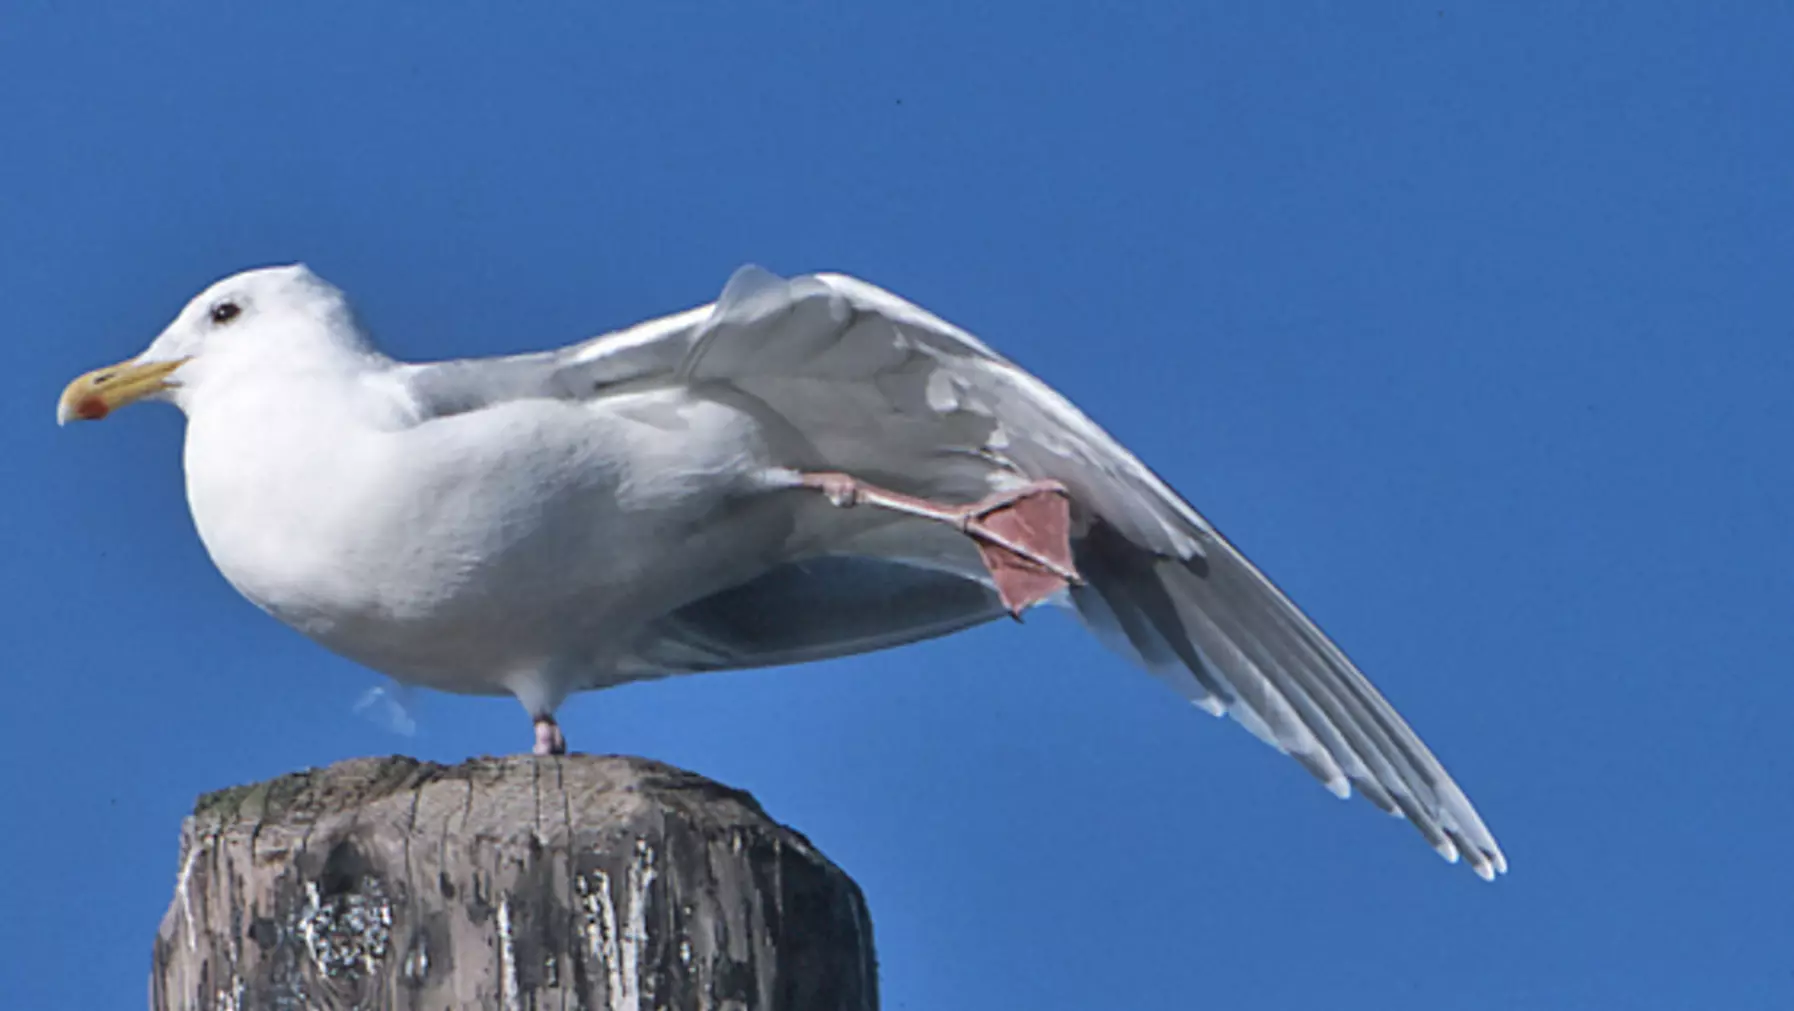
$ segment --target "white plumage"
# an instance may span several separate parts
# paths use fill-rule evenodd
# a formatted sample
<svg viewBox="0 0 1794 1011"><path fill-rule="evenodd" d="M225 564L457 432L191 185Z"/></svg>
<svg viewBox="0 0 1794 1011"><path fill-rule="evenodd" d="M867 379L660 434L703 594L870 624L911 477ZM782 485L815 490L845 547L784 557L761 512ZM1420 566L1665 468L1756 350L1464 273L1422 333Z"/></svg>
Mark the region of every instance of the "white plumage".
<svg viewBox="0 0 1794 1011"><path fill-rule="evenodd" d="M253 270L219 282L195 299L139 359L71 383L60 416L97 417L129 399L169 398L187 414L186 487L197 528L219 570L252 602L328 647L405 682L462 693L511 693L544 721L569 693L643 678L830 658L956 631L1006 613L972 540L953 526L875 508L842 509L803 484L804 474L839 472L933 502L968 503L1039 480L1059 481L1070 497L1070 551L1083 581L1058 596L1106 639L1214 713L1226 712L1344 796L1353 785L1383 809L1406 816L1440 852L1490 878L1507 866L1496 841L1441 764L1340 650L1184 500L1064 398L966 333L878 287L837 274L780 279L750 266L735 274L717 302L552 352L493 359L403 365L374 350L337 289L299 266Z"/></svg>

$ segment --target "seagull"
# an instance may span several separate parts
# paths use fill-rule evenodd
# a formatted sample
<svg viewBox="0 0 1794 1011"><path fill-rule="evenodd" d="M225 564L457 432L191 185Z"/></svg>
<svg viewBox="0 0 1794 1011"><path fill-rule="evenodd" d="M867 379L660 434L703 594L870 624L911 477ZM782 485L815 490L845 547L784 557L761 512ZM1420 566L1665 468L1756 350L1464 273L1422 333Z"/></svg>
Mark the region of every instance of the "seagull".
<svg viewBox="0 0 1794 1011"><path fill-rule="evenodd" d="M735 272L715 302L549 351L494 358L404 364L378 351L343 293L300 264L248 270L212 284L135 358L77 377L59 396L58 422L100 419L135 401L169 401L185 413L184 482L194 524L215 566L247 600L327 648L405 683L458 693L514 695L532 717L537 755L566 751L555 710L572 693L665 676L798 663L900 646L1051 604L1067 607L1104 640L1212 714L1229 716L1346 798L1354 788L1383 811L1405 817L1442 856L1492 880L1507 861L1470 801L1412 729L1330 638L1190 504L1063 396L965 331L885 289L839 273L782 278L751 265Z"/></svg>

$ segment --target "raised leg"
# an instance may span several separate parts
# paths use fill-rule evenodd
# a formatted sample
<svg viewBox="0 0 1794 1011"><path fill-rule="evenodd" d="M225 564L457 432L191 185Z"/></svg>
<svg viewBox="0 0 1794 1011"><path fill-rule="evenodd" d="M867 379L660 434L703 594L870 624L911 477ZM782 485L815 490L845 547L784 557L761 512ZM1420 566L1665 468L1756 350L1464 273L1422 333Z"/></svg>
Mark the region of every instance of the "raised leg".
<svg viewBox="0 0 1794 1011"><path fill-rule="evenodd" d="M972 538L1006 608L1015 616L1066 587L1083 583L1071 559L1069 497L1065 488L1056 481L1036 481L971 504L942 503L881 488L838 472L801 474L801 485L821 492L837 507L869 505L954 526Z"/></svg>
<svg viewBox="0 0 1794 1011"><path fill-rule="evenodd" d="M562 755L566 753L566 742L557 722L552 715L537 717L534 722L534 733L535 739L533 753L538 756L555 755Z"/></svg>

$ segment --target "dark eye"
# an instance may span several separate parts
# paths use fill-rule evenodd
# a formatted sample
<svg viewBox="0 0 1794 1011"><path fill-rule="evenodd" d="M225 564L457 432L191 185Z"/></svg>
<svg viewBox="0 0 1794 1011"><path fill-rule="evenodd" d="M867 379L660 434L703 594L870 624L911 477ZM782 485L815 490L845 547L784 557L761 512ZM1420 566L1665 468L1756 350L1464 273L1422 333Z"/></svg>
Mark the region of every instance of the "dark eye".
<svg viewBox="0 0 1794 1011"><path fill-rule="evenodd" d="M210 309L209 318L214 325L221 325L227 323L239 316L241 312L241 308L236 302L227 300L217 303Z"/></svg>

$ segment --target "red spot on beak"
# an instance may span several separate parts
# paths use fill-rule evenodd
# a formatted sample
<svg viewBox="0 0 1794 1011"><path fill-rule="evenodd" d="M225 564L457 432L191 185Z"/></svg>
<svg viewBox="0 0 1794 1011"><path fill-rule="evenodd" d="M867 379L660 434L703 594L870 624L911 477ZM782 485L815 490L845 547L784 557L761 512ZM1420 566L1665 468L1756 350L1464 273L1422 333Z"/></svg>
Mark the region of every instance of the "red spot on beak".
<svg viewBox="0 0 1794 1011"><path fill-rule="evenodd" d="M80 419L92 421L103 419L111 410L104 400L99 396L90 394L80 399L75 406L75 413Z"/></svg>

